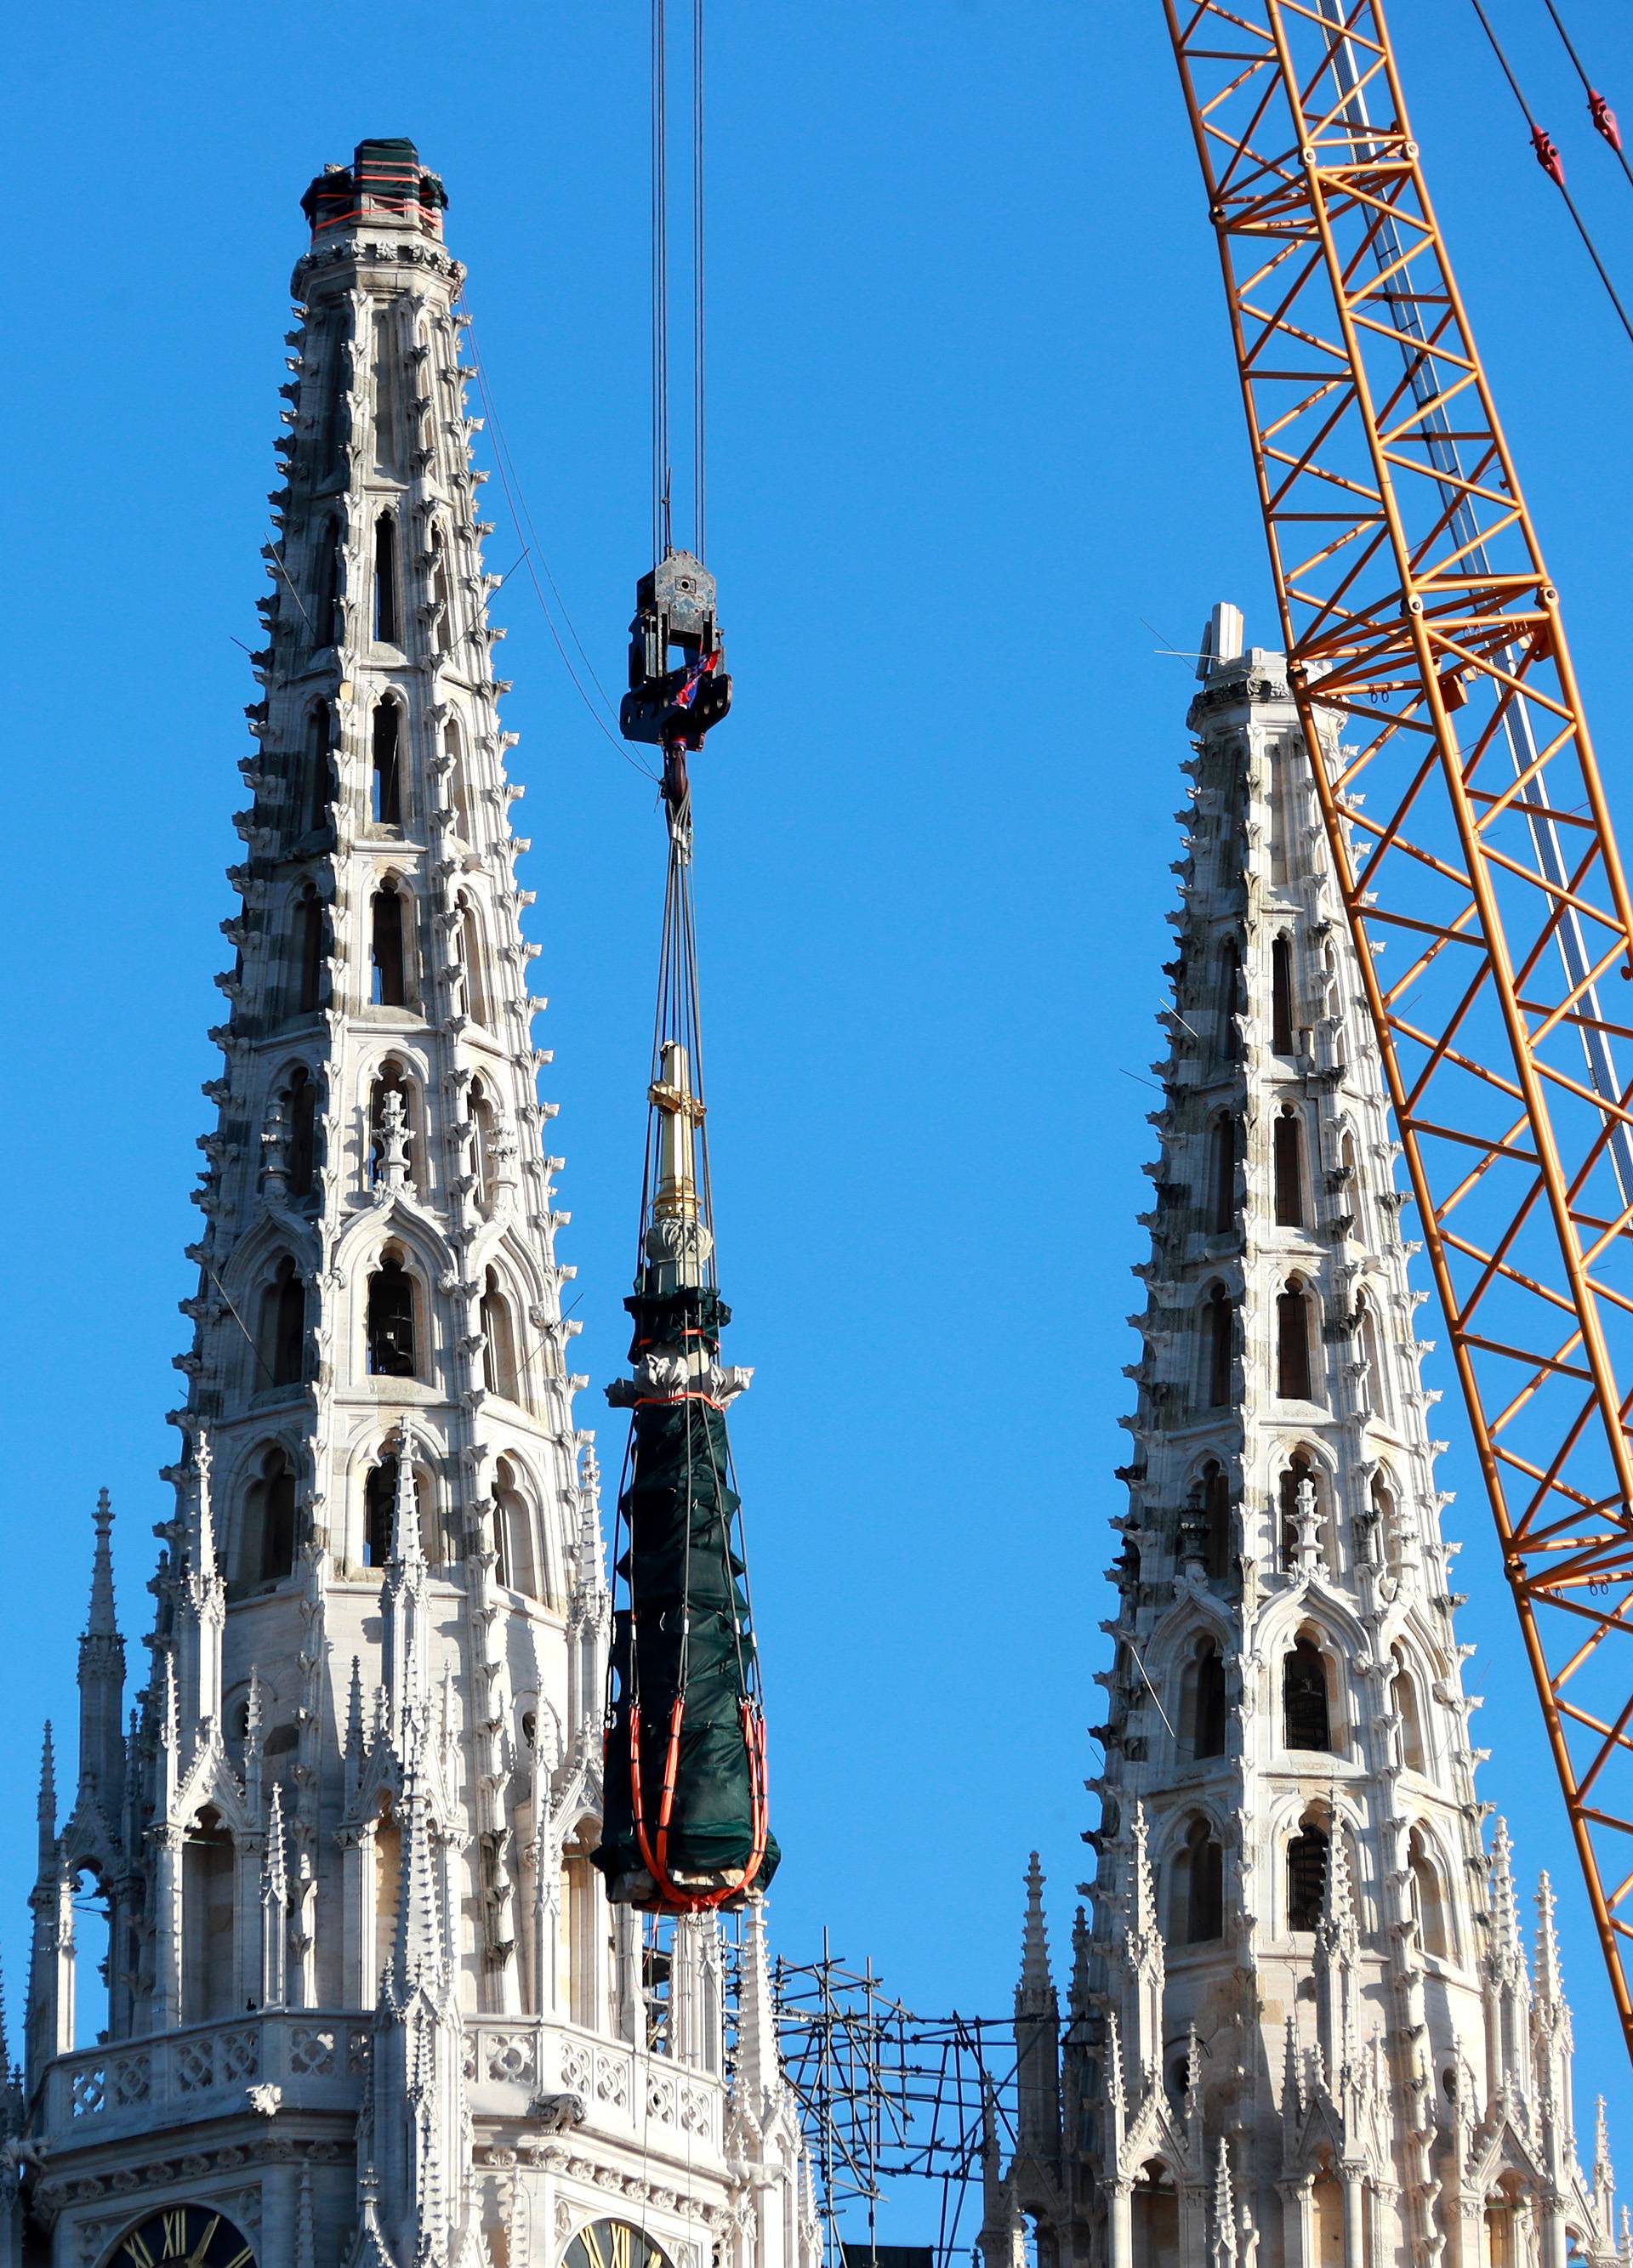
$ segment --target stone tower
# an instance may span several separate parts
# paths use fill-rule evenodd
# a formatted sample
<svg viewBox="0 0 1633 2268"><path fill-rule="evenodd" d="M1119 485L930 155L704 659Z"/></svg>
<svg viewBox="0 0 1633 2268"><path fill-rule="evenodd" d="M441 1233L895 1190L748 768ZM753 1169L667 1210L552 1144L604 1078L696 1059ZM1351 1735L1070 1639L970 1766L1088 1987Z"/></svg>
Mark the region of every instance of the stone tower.
<svg viewBox="0 0 1633 2268"><path fill-rule="evenodd" d="M1590 2179L1578 2167L1570 2092L1570 2036L1544 1881L1533 1977L1524 1948L1506 1830L1483 1845L1452 1585L1418 1339L1381 1073L1280 655L1242 649L1240 615L1221 607L1211 620L1190 723L1194 735L1177 932L1155 1187L1132 1440L1107 1689L1090 1921L1079 1911L1062 2036L1033 1860L1018 2002L1018 2147L1007 2168L990 2152L983 2248L990 2268L1015 2260L1028 2220L1045 2268L1514 2268L1618 2261L1602 2110Z"/></svg>
<svg viewBox="0 0 1633 2268"><path fill-rule="evenodd" d="M657 1925L608 1905L595 1869L608 1601L591 1437L576 1428L555 1200L540 1101L517 857L488 604L457 304L462 271L443 246L444 189L406 142L371 141L303 199L312 241L299 263L254 704L226 999L200 1207L174 1518L161 1528L151 1653L127 1727L106 1504L99 1506L74 1791L62 1822L47 1738L24 2071L4 2104L20 2180L0 2257L75 2268L182 2258L212 2268L485 2268L810 2267L817 2248L809 2180L770 2023L762 1915L746 1931L735 2085L727 2080L722 1942L713 1921ZM77 1940L85 1902L107 1908L106 2014L76 2014Z"/></svg>

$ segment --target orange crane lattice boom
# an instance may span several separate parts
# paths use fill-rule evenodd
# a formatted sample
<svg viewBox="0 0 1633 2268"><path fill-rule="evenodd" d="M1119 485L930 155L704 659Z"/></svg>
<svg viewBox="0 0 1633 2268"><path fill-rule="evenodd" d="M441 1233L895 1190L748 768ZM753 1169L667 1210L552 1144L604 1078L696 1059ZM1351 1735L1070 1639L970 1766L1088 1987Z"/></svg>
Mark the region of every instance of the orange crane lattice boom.
<svg viewBox="0 0 1633 2268"><path fill-rule="evenodd" d="M1164 0L1216 233L1289 668L1434 1276L1619 2014L1633 2053L1627 1947L1633 1929L1633 1085L1616 1066L1633 1053L1633 910L1552 585L1426 191L1380 0Z"/></svg>

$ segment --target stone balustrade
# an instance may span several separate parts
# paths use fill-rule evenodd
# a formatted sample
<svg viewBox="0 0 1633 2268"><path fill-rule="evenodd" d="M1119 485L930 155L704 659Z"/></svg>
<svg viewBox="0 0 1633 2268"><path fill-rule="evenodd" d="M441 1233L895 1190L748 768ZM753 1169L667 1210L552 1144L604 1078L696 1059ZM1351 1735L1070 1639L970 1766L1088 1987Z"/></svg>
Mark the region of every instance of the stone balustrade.
<svg viewBox="0 0 1633 2268"><path fill-rule="evenodd" d="M114 2043L58 2058L47 2074L46 2130L49 2143L109 2139L251 2107L271 2117L283 2110L344 2110L356 2106L368 2066L373 2022L357 2012L284 2011L186 2028L168 2036ZM722 2089L706 2074L553 2020L482 2018L466 2020L465 2077L474 2116L524 2121L543 2098L576 2097L585 2130L684 2160L719 2151L722 2137Z"/></svg>

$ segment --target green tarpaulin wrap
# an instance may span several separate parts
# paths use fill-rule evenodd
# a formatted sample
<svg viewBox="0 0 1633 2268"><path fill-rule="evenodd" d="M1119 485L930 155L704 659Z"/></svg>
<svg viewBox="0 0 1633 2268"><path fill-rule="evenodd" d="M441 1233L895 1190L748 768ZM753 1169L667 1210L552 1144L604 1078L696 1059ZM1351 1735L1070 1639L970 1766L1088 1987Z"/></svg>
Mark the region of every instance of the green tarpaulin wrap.
<svg viewBox="0 0 1633 2268"><path fill-rule="evenodd" d="M634 1406L629 1481L618 1505L627 1543L617 1563L628 1601L615 1616L612 1646L613 1710L606 1755L603 1838L594 1859L611 1882L647 1870L636 1824L631 1758L631 1712L639 1704L640 1789L649 1852L654 1849L677 1693L684 1704L665 1860L671 1876L725 1875L750 1866L756 1845L753 1768L744 1734L744 1705L755 1699L754 1650L734 1531L739 1499L728 1483L728 1449L724 1411L698 1391L693 1376L683 1398L643 1398ZM633 1320L632 1362L658 1354L714 1356L730 1311L711 1286L642 1292L625 1302ZM779 1862L776 1843L768 1834L754 1886L767 1885Z"/></svg>

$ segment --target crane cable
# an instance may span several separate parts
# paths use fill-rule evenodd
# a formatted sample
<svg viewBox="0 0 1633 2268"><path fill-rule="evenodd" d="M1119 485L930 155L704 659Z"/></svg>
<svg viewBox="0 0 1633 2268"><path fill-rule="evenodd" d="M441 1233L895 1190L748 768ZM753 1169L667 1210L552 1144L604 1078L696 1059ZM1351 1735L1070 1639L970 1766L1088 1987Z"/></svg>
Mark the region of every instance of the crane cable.
<svg viewBox="0 0 1633 2268"><path fill-rule="evenodd" d="M672 365L669 319L668 25L666 0L651 0L651 134L653 533L654 558L661 559L672 548L673 516L670 417ZM691 157L692 306L691 343L693 536L691 548L699 561L706 560L705 221L705 52L704 0L691 0Z"/></svg>
<svg viewBox="0 0 1633 2268"><path fill-rule="evenodd" d="M1557 146L1536 119L1481 0L1470 1L1527 124L1537 160L1557 188L1625 331L1633 342L1633 321L1616 291L1592 234L1567 185L1563 166Z"/></svg>
<svg viewBox="0 0 1633 2268"><path fill-rule="evenodd" d="M1613 150L1629 184L1633 186L1633 165L1629 164L1615 114L1606 98L1592 84L1560 14L1555 0L1545 0L1546 7L1587 96L1587 107L1594 129Z"/></svg>

